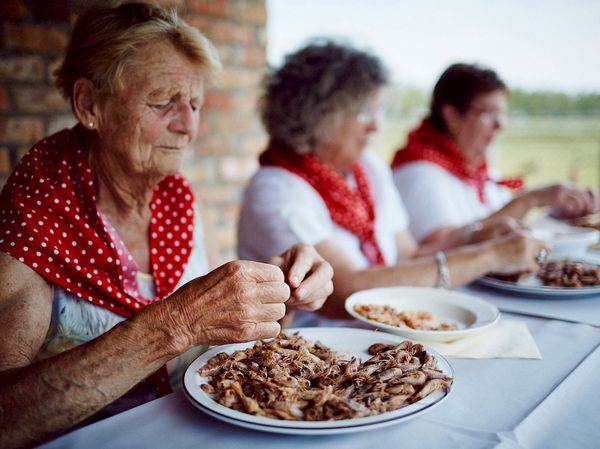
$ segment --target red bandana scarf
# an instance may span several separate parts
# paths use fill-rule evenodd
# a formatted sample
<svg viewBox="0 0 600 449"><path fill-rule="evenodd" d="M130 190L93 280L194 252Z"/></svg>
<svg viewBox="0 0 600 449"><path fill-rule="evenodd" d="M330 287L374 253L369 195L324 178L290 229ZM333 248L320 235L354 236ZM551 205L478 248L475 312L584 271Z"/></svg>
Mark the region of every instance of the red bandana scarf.
<svg viewBox="0 0 600 449"><path fill-rule="evenodd" d="M522 178L512 178L495 181L490 178L486 161L474 170L467 166L459 149L449 137L435 128L429 120L425 119L418 128L410 132L406 146L402 149L397 151L392 162L393 169L404 164L417 161L426 161L437 165L456 176L464 182L476 188L481 204L486 202L484 187L488 180L512 189L519 189L523 187L524 183Z"/></svg>
<svg viewBox="0 0 600 449"><path fill-rule="evenodd" d="M82 146L83 129L77 126L71 130L63 130L38 142L23 158L10 177L0 196L0 250L24 263L45 278L80 298L125 317L131 316L152 302L164 298L173 292L185 269L193 244L194 217L193 212L194 197L188 183L179 175L168 176L155 187L151 201L150 255L157 297L145 298L140 294L137 283L137 267L121 240L95 205L96 186L94 176L88 165Z"/></svg>
<svg viewBox="0 0 600 449"><path fill-rule="evenodd" d="M363 170L358 162L353 164L352 170L357 186L356 190L337 172L312 155L298 155L292 151L279 150L271 147L260 155L260 165L265 166L275 166L286 169L307 181L319 194L324 201L331 215L333 221L359 238L361 250L371 265L384 265L385 261L377 242L375 234L375 209L368 182Z"/></svg>

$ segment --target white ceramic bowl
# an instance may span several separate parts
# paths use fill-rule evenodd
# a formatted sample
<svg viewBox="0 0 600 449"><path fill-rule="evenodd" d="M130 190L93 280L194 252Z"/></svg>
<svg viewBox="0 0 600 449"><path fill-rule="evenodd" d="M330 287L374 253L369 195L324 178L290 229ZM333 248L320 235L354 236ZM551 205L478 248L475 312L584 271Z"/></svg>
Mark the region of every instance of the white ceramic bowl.
<svg viewBox="0 0 600 449"><path fill-rule="evenodd" d="M584 257L590 246L598 242L600 236L600 232L595 229L571 226L559 229L550 230L546 229L541 229L533 231L535 237L548 241L552 246L551 259L556 260L567 258L579 258Z"/></svg>

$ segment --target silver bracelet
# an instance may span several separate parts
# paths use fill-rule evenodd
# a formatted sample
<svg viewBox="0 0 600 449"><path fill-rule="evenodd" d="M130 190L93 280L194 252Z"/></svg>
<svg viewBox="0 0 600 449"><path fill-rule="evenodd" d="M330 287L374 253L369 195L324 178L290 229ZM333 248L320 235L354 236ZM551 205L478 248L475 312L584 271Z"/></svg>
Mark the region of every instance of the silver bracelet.
<svg viewBox="0 0 600 449"><path fill-rule="evenodd" d="M473 233L482 229L483 229L483 224L479 221L475 221L475 222L468 224L465 228L463 234L463 244L467 245L471 243Z"/></svg>
<svg viewBox="0 0 600 449"><path fill-rule="evenodd" d="M447 262L444 252L440 251L436 253L435 257L437 265L438 273L438 279L437 288L448 289L452 286L451 285L450 274Z"/></svg>

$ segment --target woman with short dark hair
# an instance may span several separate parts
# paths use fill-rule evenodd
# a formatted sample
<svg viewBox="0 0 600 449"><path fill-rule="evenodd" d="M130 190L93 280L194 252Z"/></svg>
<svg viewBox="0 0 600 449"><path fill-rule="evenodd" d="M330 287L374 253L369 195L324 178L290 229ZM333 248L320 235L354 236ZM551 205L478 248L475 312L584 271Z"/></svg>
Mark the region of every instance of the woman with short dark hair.
<svg viewBox="0 0 600 449"><path fill-rule="evenodd" d="M503 129L507 113L507 87L493 70L481 66L461 63L451 65L441 76L434 88L429 116L414 130L410 132L406 146L396 152L392 165L395 183L406 205L411 220L411 232L420 243L443 249L481 241L514 231L520 226L517 220L522 218L534 207L549 207L552 214L558 217L574 218L598 211L598 196L592 189L583 190L569 184L563 183L528 191L522 190L523 182L519 179L503 179L488 166L488 150L497 134ZM516 197L511 193L511 189L517 190Z"/></svg>

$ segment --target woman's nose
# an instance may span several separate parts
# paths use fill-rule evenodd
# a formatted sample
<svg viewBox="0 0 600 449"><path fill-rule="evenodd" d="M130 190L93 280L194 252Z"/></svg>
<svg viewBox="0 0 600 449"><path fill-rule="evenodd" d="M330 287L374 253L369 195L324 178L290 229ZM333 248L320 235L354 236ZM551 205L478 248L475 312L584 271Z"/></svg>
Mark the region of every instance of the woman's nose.
<svg viewBox="0 0 600 449"><path fill-rule="evenodd" d="M198 127L198 113L192 105L188 103L184 104L181 104L178 108L175 116L171 122L170 127L172 131L189 135L194 136Z"/></svg>

